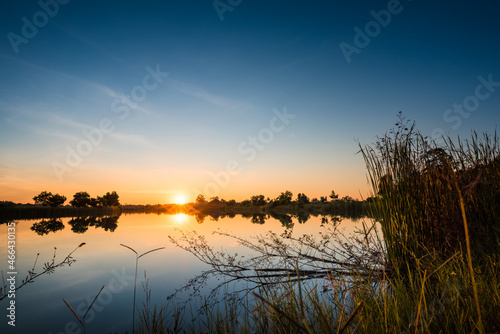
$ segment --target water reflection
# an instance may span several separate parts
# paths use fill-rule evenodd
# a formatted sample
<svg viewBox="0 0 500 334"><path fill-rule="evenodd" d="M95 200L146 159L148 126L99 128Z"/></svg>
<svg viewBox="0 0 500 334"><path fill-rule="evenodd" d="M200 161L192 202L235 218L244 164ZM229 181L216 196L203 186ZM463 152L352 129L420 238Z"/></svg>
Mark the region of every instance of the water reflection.
<svg viewBox="0 0 500 334"><path fill-rule="evenodd" d="M179 213L175 215L175 221L180 224L181 224L187 221L187 217L188 217L187 215L182 213Z"/></svg>
<svg viewBox="0 0 500 334"><path fill-rule="evenodd" d="M51 219L43 219L39 222L34 223L31 227L31 231L32 230L39 235L43 235L48 234L51 232L56 232L65 228L65 227L60 218L53 218Z"/></svg>
<svg viewBox="0 0 500 334"><path fill-rule="evenodd" d="M197 223L200 224L204 223L204 222L206 215L201 213L197 213L199 214L195 214L195 218Z"/></svg>
<svg viewBox="0 0 500 334"><path fill-rule="evenodd" d="M256 214L251 218L251 222L254 224L265 224L266 215L262 214Z"/></svg>
<svg viewBox="0 0 500 334"><path fill-rule="evenodd" d="M254 224L262 225L269 219L275 219L281 222L282 226L288 229L292 229L294 225L293 219L295 218L299 224L304 224L313 217L318 217L320 214L313 214L307 211L299 211L293 214L276 212L262 213L246 213L244 212L236 214L232 213L227 213L199 212L194 214L196 221L200 224L204 223L207 217L212 221L217 221L220 219L229 218L233 218L238 215L244 218L248 218ZM357 215L348 215L344 216L336 215L322 215L321 219L323 226L340 222L344 218L354 219L355 220L365 216L355 214Z"/></svg>
<svg viewBox="0 0 500 334"><path fill-rule="evenodd" d="M309 212L305 211L299 211L299 213L297 215L297 219L299 223L300 224L304 224L310 218L311 214Z"/></svg>
<svg viewBox="0 0 500 334"><path fill-rule="evenodd" d="M203 307L199 308L191 315L195 321L204 322L212 316L212 310L222 305L235 305L236 309L255 309L262 304L248 304L249 296L268 295L261 300L271 300L278 303L292 296L290 305L297 305L295 291L304 291L304 295L312 296L311 300L300 295L300 303L313 308L315 302L334 302L338 296L346 296L342 305L348 304L350 287L357 282L380 283L385 277L383 245L377 234L378 226L376 222L362 222L362 226L353 226L350 232L340 226L340 222L346 220L339 216L314 216L309 227L303 225L312 215L273 214L272 217L280 221L285 230L280 234L274 228L263 234L241 236L237 233L217 230L211 233L216 236L227 238L251 251L232 250L227 247L220 251L207 241L206 237L195 231L179 231L178 238L170 238L173 243L211 267L188 281L183 287L167 298L169 300L178 300L182 308L203 303ZM272 215L254 214L250 218L251 223L261 225ZM310 228L319 223L320 229ZM322 286L322 293L318 293L318 286ZM294 221L299 221L293 232ZM204 289L212 283L212 289ZM325 294L329 290L333 294Z"/></svg>
<svg viewBox="0 0 500 334"><path fill-rule="evenodd" d="M273 218L278 220L281 222L282 226L288 229L292 229L294 225L293 221L291 216L287 214L273 214L272 216Z"/></svg>
<svg viewBox="0 0 500 334"><path fill-rule="evenodd" d="M67 223L72 226L72 231L76 233L85 233L88 229L91 225L92 227L105 229L103 230L113 232L117 229L118 224L117 224L119 216L110 216L106 217L78 217L72 219Z"/></svg>
<svg viewBox="0 0 500 334"><path fill-rule="evenodd" d="M74 233L81 234L85 233L91 225L92 227L105 229L105 231L114 232L118 226L118 220L120 216L108 216L98 217L88 216L86 217L76 217L68 221L68 223L71 227L71 229ZM56 232L64 229L65 227L60 218L53 218L49 219L43 219L40 221L33 224L30 229L41 236L48 234L52 232Z"/></svg>
<svg viewBox="0 0 500 334"><path fill-rule="evenodd" d="M204 212L190 213L178 213L173 215L177 223L181 223L187 220L188 217L194 217L198 224L206 223L207 217L210 221L217 222L221 219L229 218L233 218L238 215L249 220L254 224L261 225L265 224L267 220L272 219L278 220L285 229L290 230L294 229L294 220L300 224L305 224L312 216L317 217L317 215L304 211L300 211L294 214L271 212L273 213L242 213L238 214L230 213L208 213ZM113 232L117 229L120 215L113 215L109 216L91 216L75 217L67 222L71 227L71 231L78 234L83 234L88 231L89 227L100 228L106 231ZM48 219L44 218L38 222L32 223L31 230L41 236L56 232L64 229L65 227L60 218L52 218ZM341 221L343 217L336 215L321 216L321 226L325 226L329 224L333 225ZM359 218L357 217L346 217L353 219ZM166 213L155 213L161 215Z"/></svg>
<svg viewBox="0 0 500 334"><path fill-rule="evenodd" d="M308 234L319 236L326 231L320 224L328 228L332 227L332 222L341 217L307 215L300 220L308 224L300 223L296 214L285 214L248 213L244 219L242 215L198 214L194 212L186 215L126 214L116 216L60 218L16 221L16 237L21 240L18 259L19 285L27 273L28 279L44 271L43 263L50 263L68 262L69 258L62 259L84 241L88 245L77 252L78 262L63 270L57 270L52 274L24 286L16 296L18 304L23 306L22 314L31 321L24 321L16 330L27 333L63 333L66 323L76 321L62 301L63 297L74 306L85 304L86 309L104 282L111 282L112 298L106 298L105 289L92 308L94 316L88 332L119 333L131 332L132 321L131 317L134 285L134 264L129 254L120 244L130 245L140 254L154 248L166 247L164 251L140 259L140 273L146 272L153 288L152 303L160 305L165 299L186 285L186 280L196 278L200 273L210 271L210 266L183 249L168 241L170 236L180 241L180 231L195 231L206 239L207 245L216 250L222 250L232 259L236 253L250 260L254 252L243 244L243 240L255 240L254 236L264 236L272 232L272 241L283 236L287 244L294 242L293 238ZM137 283L137 305L141 305L145 298L141 286L144 275L140 274ZM217 277L209 279L201 292L209 294L212 288L220 283ZM241 237L241 241L219 234L214 231L228 231ZM7 263L7 252L0 252L0 262ZM9 333L5 323L0 323L0 333ZM7 225L0 225L0 234L7 231ZM180 302L184 302L188 296L179 294ZM353 221L348 221L345 226L354 226ZM58 255L54 256L55 246Z"/></svg>

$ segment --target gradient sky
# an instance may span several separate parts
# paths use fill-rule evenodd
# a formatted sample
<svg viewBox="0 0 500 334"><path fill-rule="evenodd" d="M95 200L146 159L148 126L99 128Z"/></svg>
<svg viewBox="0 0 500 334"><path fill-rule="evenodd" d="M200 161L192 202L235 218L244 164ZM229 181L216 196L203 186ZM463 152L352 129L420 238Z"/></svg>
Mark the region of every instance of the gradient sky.
<svg viewBox="0 0 500 334"><path fill-rule="evenodd" d="M369 145L395 125L397 112L403 111L425 135L469 136L472 130L494 132L500 118L500 5L490 1L254 1L247 0L195 1L104 1L60 0L24 1L4 0L0 17L0 200L32 203L32 197L43 190L64 194L70 199L75 192L84 190L95 196L116 189L123 203L140 204L173 202L180 194L193 201L197 194L242 200L259 193L274 198L282 191L303 192L313 198L328 194L334 189L342 196L363 197L370 195L364 163L358 152L358 142ZM281 121L276 115L286 112L290 116ZM469 111L453 107L465 103ZM227 166L238 171L226 173ZM98 134L100 127L108 133Z"/></svg>

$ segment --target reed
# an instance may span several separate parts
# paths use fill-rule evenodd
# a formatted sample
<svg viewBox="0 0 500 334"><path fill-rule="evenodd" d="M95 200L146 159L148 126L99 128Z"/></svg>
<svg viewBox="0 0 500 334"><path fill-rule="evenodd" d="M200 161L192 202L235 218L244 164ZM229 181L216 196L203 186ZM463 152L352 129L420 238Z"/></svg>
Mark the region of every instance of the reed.
<svg viewBox="0 0 500 334"><path fill-rule="evenodd" d="M475 132L470 140L459 140L455 143L451 138L443 138L444 145L439 146L416 131L413 125L407 127L402 125L392 133L379 139L375 147L365 146L360 148L366 163L375 198L371 207L373 214L381 223L390 265L402 271L408 264L414 265L414 260L430 253L440 254L444 259L459 249L466 251L465 246L469 243L469 255L471 247L478 250L478 262L484 252L491 254L499 252L500 212L500 147L496 133L492 136L485 134L480 138Z"/></svg>
<svg viewBox="0 0 500 334"><path fill-rule="evenodd" d="M500 247L500 148L497 133L493 135L472 133L471 139L465 140L459 138L455 141L448 137L442 138L442 144L438 145L418 132L414 123L410 125L401 117L397 128L377 141L374 147L359 147L368 168L369 179L376 197L371 206L374 215L381 223L389 264L397 274L394 278L403 280L407 286L419 287L421 293L416 305L420 311L424 297L429 295L427 273L445 265L452 254L462 254L465 259L467 274L460 268L454 269L468 279L467 286L471 288L475 315L475 328L480 333L484 332L480 301L475 272L497 272L487 259L498 256ZM442 283L442 277L436 281Z"/></svg>
<svg viewBox="0 0 500 334"><path fill-rule="evenodd" d="M142 283L146 298L140 311L138 316L139 320L137 331L140 334L176 334L182 332L183 318L183 311L179 308L175 306L163 306L151 305L151 290L149 287L149 281L147 278L145 272L144 276L144 280Z"/></svg>
<svg viewBox="0 0 500 334"><path fill-rule="evenodd" d="M136 297L137 277L138 263L139 259L144 256L148 254L165 248L166 247L162 247L150 250L140 255L134 249L129 246L123 244L119 244L122 246L129 249L134 252L136 256L135 269L134 291L133 296L133 318L132 333L135 333L135 323Z"/></svg>
<svg viewBox="0 0 500 334"><path fill-rule="evenodd" d="M85 319L88 313L104 288L105 286L103 285L85 312L81 318L77 313L65 299L62 300L75 317L82 327L83 331L84 334L86 333Z"/></svg>

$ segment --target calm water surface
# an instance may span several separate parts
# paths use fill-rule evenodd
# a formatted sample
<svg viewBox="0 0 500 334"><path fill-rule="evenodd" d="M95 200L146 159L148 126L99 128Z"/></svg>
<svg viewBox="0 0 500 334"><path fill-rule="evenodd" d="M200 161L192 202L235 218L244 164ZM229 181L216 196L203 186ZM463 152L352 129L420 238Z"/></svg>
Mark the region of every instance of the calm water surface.
<svg viewBox="0 0 500 334"><path fill-rule="evenodd" d="M250 219L239 216L232 218L224 218L214 221L208 218L200 225L193 216L179 215L132 214L120 216L116 222L101 223L101 226L89 226L87 230L84 223L65 218L60 219L61 224L53 224L48 229L37 223L42 220L18 220L16 229L17 251L16 267L18 286L32 268L39 252L35 272L40 273L45 262L51 261L55 250L57 264L79 245L84 242L84 246L77 249L73 255L77 262L69 266L60 267L48 275L43 275L16 292L16 327L7 326L6 314L9 298L0 301L1 312L0 333L80 333L80 328L74 316L63 302L63 297L81 316L104 284L104 289L86 318L87 333L131 333L135 254L119 244L124 244L133 248L140 254L152 249L162 247L166 248L146 255L139 260L137 299L136 305L144 303L145 295L140 283L144 281L145 270L152 293L153 303L164 304L167 297L185 284L187 280L209 268L189 253L173 245L169 240L168 236L179 237L180 231L194 231L205 236L210 244L218 249L222 248L231 253L244 254L248 251L231 238L212 234L213 231L222 231L246 238L265 234L270 231L280 234L288 230L279 221L270 217L264 224L254 224ZM325 231L321 224L321 217L312 217L302 225L293 217L293 235L318 234ZM0 267L5 275L7 271L7 249L6 244L7 226L3 223L0 227L0 234L4 240L0 252ZM346 219L340 224L348 233L361 223Z"/></svg>

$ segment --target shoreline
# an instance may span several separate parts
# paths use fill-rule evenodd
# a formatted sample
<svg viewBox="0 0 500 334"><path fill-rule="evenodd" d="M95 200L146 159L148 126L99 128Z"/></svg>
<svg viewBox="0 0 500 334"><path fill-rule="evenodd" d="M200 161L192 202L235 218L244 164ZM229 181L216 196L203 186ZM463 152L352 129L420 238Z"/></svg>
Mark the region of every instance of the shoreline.
<svg viewBox="0 0 500 334"><path fill-rule="evenodd" d="M85 207L81 208L68 206L60 207L48 207L32 205L14 205L16 206L0 207L0 223L4 223L8 220L19 219L37 219L50 218L71 217L94 216L111 216L120 215L122 211L120 207L101 207L97 208L89 207Z"/></svg>

